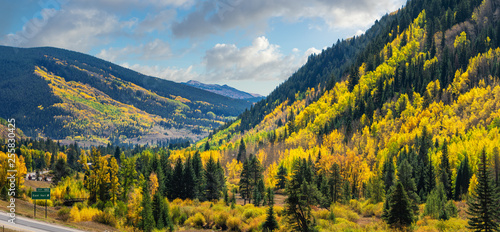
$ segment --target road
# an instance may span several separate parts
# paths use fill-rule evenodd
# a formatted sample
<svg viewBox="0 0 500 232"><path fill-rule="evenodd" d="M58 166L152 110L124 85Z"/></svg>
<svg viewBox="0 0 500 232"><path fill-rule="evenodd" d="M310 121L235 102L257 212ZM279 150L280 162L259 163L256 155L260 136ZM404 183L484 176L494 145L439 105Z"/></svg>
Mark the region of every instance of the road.
<svg viewBox="0 0 500 232"><path fill-rule="evenodd" d="M4 226L11 229L23 231L38 232L82 232L81 230L77 230L72 228L62 226L38 221L17 215L15 220L16 224L9 223L8 220L10 219L5 212L1 211L0 214L0 226Z"/></svg>

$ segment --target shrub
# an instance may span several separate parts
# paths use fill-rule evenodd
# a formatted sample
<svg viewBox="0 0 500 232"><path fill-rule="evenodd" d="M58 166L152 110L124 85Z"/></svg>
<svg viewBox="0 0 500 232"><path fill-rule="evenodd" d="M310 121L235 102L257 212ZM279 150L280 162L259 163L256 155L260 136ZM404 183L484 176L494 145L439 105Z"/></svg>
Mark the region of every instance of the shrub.
<svg viewBox="0 0 500 232"><path fill-rule="evenodd" d="M114 227L116 227L117 221L115 217L113 215L106 212L100 212L98 213L92 217L92 221L107 225Z"/></svg>
<svg viewBox="0 0 500 232"><path fill-rule="evenodd" d="M116 217L121 218L125 216L127 212L127 207L125 203L121 201L118 201L115 207L115 208L114 212Z"/></svg>
<svg viewBox="0 0 500 232"><path fill-rule="evenodd" d="M80 216L80 212L79 208L75 205L71 208L70 215L70 217L72 221L76 222L80 222L81 220Z"/></svg>
<svg viewBox="0 0 500 232"><path fill-rule="evenodd" d="M239 231L240 229L240 225L242 225L242 221L238 218L234 217L230 217L227 221L227 227L228 227L230 231Z"/></svg>
<svg viewBox="0 0 500 232"><path fill-rule="evenodd" d="M216 226L222 230L226 230L227 229L227 225L226 224L230 216L229 213L225 212L219 212L221 213L216 213L214 217L215 223Z"/></svg>
<svg viewBox="0 0 500 232"><path fill-rule="evenodd" d="M65 221L65 222L69 220L70 216L70 209L66 207L61 208L58 212L58 217L60 220Z"/></svg>
<svg viewBox="0 0 500 232"><path fill-rule="evenodd" d="M184 225L190 226L192 227L201 228L205 225L206 221L204 216L200 213L196 213L195 215L188 218L184 223Z"/></svg>
<svg viewBox="0 0 500 232"><path fill-rule="evenodd" d="M98 209L94 208L83 208L80 212L80 220L83 221L92 221L93 217L100 212Z"/></svg>
<svg viewBox="0 0 500 232"><path fill-rule="evenodd" d="M82 202L79 202L74 205L77 206L78 210L82 210L85 206Z"/></svg>

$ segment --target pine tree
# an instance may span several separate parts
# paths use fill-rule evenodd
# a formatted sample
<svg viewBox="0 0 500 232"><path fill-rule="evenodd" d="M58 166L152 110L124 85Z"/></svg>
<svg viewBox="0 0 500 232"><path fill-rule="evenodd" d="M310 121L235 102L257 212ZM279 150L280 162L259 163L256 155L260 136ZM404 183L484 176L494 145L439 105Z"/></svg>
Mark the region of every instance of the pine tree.
<svg viewBox="0 0 500 232"><path fill-rule="evenodd" d="M411 201L410 206L413 210L414 215L418 214L418 204L420 200L419 197L416 192L416 185L414 180L412 177L412 168L411 166L406 159L404 160L403 160L398 168L398 180L403 186L408 196Z"/></svg>
<svg viewBox="0 0 500 232"><path fill-rule="evenodd" d="M171 197L170 195L169 199L183 198L185 196L184 193L184 176L183 174L184 166L181 159L177 159L173 172L172 178L171 181Z"/></svg>
<svg viewBox="0 0 500 232"><path fill-rule="evenodd" d="M467 212L469 221L468 222L468 228L477 231L498 231L499 225L497 221L500 216L500 209L498 208L499 200L499 196L496 190L491 173L488 167L488 163L485 149L483 148L478 166L478 170L476 174L478 183L475 189L475 193L471 193L471 195L467 202L468 207Z"/></svg>
<svg viewBox="0 0 500 232"><path fill-rule="evenodd" d="M313 225L312 221L313 217L311 213L311 208L309 204L309 193L307 190L307 183L301 175L300 169L302 165L301 164L301 160L293 164L292 174L291 178L286 187L285 194L286 192L287 197L285 200L285 210L284 212L287 218L288 223L292 226L295 231L302 231L304 232L311 231Z"/></svg>
<svg viewBox="0 0 500 232"><path fill-rule="evenodd" d="M343 182L342 177L340 173L340 168L338 164L334 163L331 168L331 174L330 174L328 182L330 195L329 196L331 202L335 203L340 201L342 197L342 190Z"/></svg>
<svg viewBox="0 0 500 232"><path fill-rule="evenodd" d="M286 185L286 180L287 172L286 168L282 165L280 165L278 171L278 172L276 177L278 181L276 185L276 188L279 189L284 189Z"/></svg>
<svg viewBox="0 0 500 232"><path fill-rule="evenodd" d="M162 196L160 191L158 191L154 194L153 198L152 207L152 214L154 218L155 222L156 228L160 229L164 228L165 225L164 220L165 219L163 202L164 200Z"/></svg>
<svg viewBox="0 0 500 232"><path fill-rule="evenodd" d="M395 170L392 158L389 158L384 162L383 167L383 172L385 191L387 192L394 183L395 175Z"/></svg>
<svg viewBox="0 0 500 232"><path fill-rule="evenodd" d="M240 143L240 144L237 156L237 161L244 162L242 161L246 160L246 148L245 143L243 139L244 138L241 138Z"/></svg>
<svg viewBox="0 0 500 232"><path fill-rule="evenodd" d="M244 200L244 204L246 204L247 199L251 199L252 190L251 181L251 177L250 169L251 169L249 160L245 160L243 164L243 166L242 170L240 174L240 181L239 183L240 195Z"/></svg>
<svg viewBox="0 0 500 232"><path fill-rule="evenodd" d="M493 169L494 171L493 176L495 180L495 183L498 188L500 188L500 158L499 151L498 147L495 147L493 151Z"/></svg>
<svg viewBox="0 0 500 232"><path fill-rule="evenodd" d="M183 192L183 199L194 199L195 195L195 191L196 187L195 188L196 182L196 178L194 170L193 171L192 160L190 156L189 156L185 163L183 171L183 177L182 179L184 187Z"/></svg>
<svg viewBox="0 0 500 232"><path fill-rule="evenodd" d="M202 193L201 193L203 190L201 188L203 181L203 166L200 154L198 151L196 151L192 159L192 165L195 176L195 192L194 196L195 198L199 198L202 197Z"/></svg>
<svg viewBox="0 0 500 232"><path fill-rule="evenodd" d="M217 172L217 165L214 160L212 156L211 155L208 161L207 161L205 170L204 175L204 194L206 199L210 201L219 199L220 197L220 191L219 187L220 185Z"/></svg>
<svg viewBox="0 0 500 232"><path fill-rule="evenodd" d="M273 205L271 204L268 209L267 213L266 220L262 225L263 231L267 232L271 232L276 229L278 228L278 223L274 215Z"/></svg>
<svg viewBox="0 0 500 232"><path fill-rule="evenodd" d="M413 211L411 205L411 201L408 196L401 182L398 182L387 199L389 208L387 212L385 212L384 218L392 227L401 228L409 226L413 222L414 218Z"/></svg>
<svg viewBox="0 0 500 232"><path fill-rule="evenodd" d="M443 186L445 192L448 199L452 199L452 174L450 164L449 165L448 153L447 142L445 138L442 148L442 153L440 167L440 180Z"/></svg>
<svg viewBox="0 0 500 232"><path fill-rule="evenodd" d="M466 154L463 160L462 160L458 169L455 184L455 200L460 200L461 196L467 193L472 175L471 170L469 164L468 157Z"/></svg>
<svg viewBox="0 0 500 232"><path fill-rule="evenodd" d="M148 182L146 181L143 186L143 199L142 204L141 219L139 227L144 231L146 232L150 232L156 227L155 222L154 216L153 215L152 204L148 186Z"/></svg>

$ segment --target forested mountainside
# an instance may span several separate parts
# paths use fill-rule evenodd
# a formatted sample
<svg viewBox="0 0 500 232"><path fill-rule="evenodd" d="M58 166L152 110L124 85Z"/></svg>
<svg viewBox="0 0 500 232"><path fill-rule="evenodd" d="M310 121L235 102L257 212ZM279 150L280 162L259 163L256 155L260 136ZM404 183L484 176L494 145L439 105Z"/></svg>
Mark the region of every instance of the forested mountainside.
<svg viewBox="0 0 500 232"><path fill-rule="evenodd" d="M230 118L238 115L252 103L246 101L233 99L177 83L140 74L136 72L88 55L56 48L17 48L1 46L0 51L0 94L3 106L0 110L0 117L15 118L27 135L32 137L43 136L55 139L84 140L91 140L104 143L111 142L139 142L135 138L147 135L153 142L170 138L181 137L196 139L202 138L208 131L218 127Z"/></svg>
<svg viewBox="0 0 500 232"><path fill-rule="evenodd" d="M84 149L77 145L61 146L52 141L26 139L18 140L16 153L18 173L47 168L53 170L54 186L50 205L61 206L66 198L87 198L82 204L60 209L61 220L77 223L91 221L126 230L167 231L196 229L242 231L492 231L499 229L500 178L500 0L410 0L402 9L383 17L365 35L341 41L317 56L311 56L307 64L266 98L243 113L234 121L212 132L209 136L188 148L136 146L132 149L110 145ZM58 88L65 86L60 77L40 67L35 72ZM1 197L6 193L6 172L0 172ZM7 163L8 146L3 145L0 154L0 164ZM18 196L27 199L28 188ZM23 189L24 179L19 179L18 186Z"/></svg>

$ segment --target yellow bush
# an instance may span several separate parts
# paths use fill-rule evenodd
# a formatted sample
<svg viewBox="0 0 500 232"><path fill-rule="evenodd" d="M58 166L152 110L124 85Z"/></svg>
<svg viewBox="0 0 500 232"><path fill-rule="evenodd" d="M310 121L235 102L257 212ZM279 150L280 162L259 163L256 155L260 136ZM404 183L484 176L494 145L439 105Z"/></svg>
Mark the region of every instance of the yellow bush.
<svg viewBox="0 0 500 232"><path fill-rule="evenodd" d="M342 205L334 204L336 205L332 205L331 210L334 214L337 219L339 218L343 218L348 220L352 222L356 222L359 218L359 215L346 207Z"/></svg>
<svg viewBox="0 0 500 232"><path fill-rule="evenodd" d="M244 220L248 220L250 218L254 218L259 216L265 213L265 211L263 209L255 207L251 206L253 207L247 207L244 211L242 216Z"/></svg>
<svg viewBox="0 0 500 232"><path fill-rule="evenodd" d="M227 226L226 224L229 218L230 217L231 217L229 213L225 212L216 212L214 215L214 221L216 226L221 229L226 228Z"/></svg>
<svg viewBox="0 0 500 232"><path fill-rule="evenodd" d="M230 231L239 231L240 229L240 227L243 223L239 218L235 217L230 217L227 221L227 226Z"/></svg>
<svg viewBox="0 0 500 232"><path fill-rule="evenodd" d="M80 214L80 220L83 221L92 221L92 218L101 211L95 208L84 208L79 212Z"/></svg>
<svg viewBox="0 0 500 232"><path fill-rule="evenodd" d="M81 220L80 216L80 212L77 206L76 205L72 207L70 213L70 217L72 221L76 222L80 222Z"/></svg>
<svg viewBox="0 0 500 232"><path fill-rule="evenodd" d="M328 219L330 215L330 211L329 211L325 209L320 209L322 210L314 211L312 212L315 217L315 218L320 219L328 220L326 219Z"/></svg>

